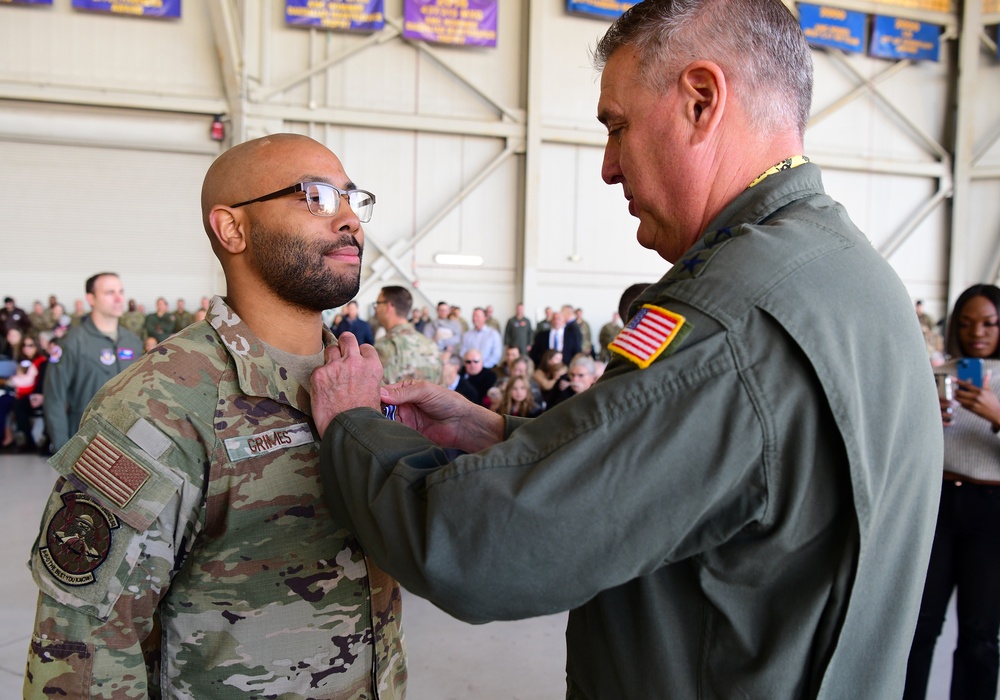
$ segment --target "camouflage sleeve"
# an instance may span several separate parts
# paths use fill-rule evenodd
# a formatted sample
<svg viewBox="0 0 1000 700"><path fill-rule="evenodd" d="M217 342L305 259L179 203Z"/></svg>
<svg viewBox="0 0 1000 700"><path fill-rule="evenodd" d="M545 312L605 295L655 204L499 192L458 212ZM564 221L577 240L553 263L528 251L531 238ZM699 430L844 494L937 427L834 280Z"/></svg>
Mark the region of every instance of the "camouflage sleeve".
<svg viewBox="0 0 1000 700"><path fill-rule="evenodd" d="M158 697L158 660L157 609L199 528L201 488L166 465L170 458L181 458L179 447L130 409L121 405L92 413L81 429L50 462L61 475L47 505L29 565L40 592L24 683L24 698L72 697L105 699Z"/></svg>
<svg viewBox="0 0 1000 700"><path fill-rule="evenodd" d="M390 384L397 380L393 378L399 375L399 371L394 360L398 357L395 347L389 338L383 337L376 341L374 345L383 368L383 383Z"/></svg>

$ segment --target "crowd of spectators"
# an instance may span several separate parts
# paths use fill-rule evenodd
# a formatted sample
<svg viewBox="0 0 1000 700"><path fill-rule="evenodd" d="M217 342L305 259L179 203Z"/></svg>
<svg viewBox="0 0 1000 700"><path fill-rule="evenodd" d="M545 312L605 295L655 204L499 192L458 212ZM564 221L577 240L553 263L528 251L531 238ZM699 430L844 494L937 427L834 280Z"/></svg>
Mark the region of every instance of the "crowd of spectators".
<svg viewBox="0 0 1000 700"><path fill-rule="evenodd" d="M626 291L618 312L600 328L596 340L582 309L568 305L545 308L544 317L535 324L525 316L524 305L518 303L514 314L503 325L493 316L493 306L473 308L470 324L457 306L443 301L437 305L435 318L427 307L410 309L409 324L437 345L442 366L439 383L463 394L466 398L503 414L532 417L589 387L600 376L610 358L607 347L622 327L621 317L627 316L628 305L646 285L641 283ZM49 296L47 305L35 300L30 313L17 306L14 299L6 296L0 316L0 414L3 418L2 447L6 450L50 452L43 414L45 370L51 354L58 356L60 341L88 315L81 300L73 300L74 314L69 314L55 296ZM204 317L210 300L204 296L194 313L185 308L185 299L178 299L172 311L165 297L155 301L155 310L147 314L143 305L130 298L120 324L141 338L147 352L171 334ZM335 337L348 330L356 335L360 343L373 343L387 335L374 310L367 320L360 318L358 302L352 301L339 311L331 310L326 318ZM932 360L941 356L941 337L937 326L917 302L917 309Z"/></svg>
<svg viewBox="0 0 1000 700"><path fill-rule="evenodd" d="M504 325L494 317L493 306L473 308L470 322L463 317L458 306L441 301L433 319L427 307L408 310L408 324L436 344L442 368L438 382L495 411L516 416L534 416L590 386L600 376L609 358L606 346L621 328L619 313L601 328L597 344L582 309L566 305L560 308L546 307L544 318L534 325L520 304ZM47 305L35 300L29 314L8 296L0 313L0 413L3 418L2 449L51 454L43 410L46 367L51 356L58 360L61 340L89 314L81 299L73 302L74 313L69 314L55 296L49 296ZM172 309L165 297L159 297L151 313L131 298L119 324L140 338L147 352L172 334L204 317L210 300L204 296L195 312L187 311L184 299L178 299ZM331 310L325 318L335 337L348 330L361 342L374 344L388 332L379 320L376 306L367 320L360 317L358 302L352 301L338 311Z"/></svg>
<svg viewBox="0 0 1000 700"><path fill-rule="evenodd" d="M504 414L533 417L593 385L610 359L607 347L621 329L630 302L646 285L638 284L624 293L618 313L599 329L596 340L582 310L569 305L545 308L544 317L535 324L526 317L523 304L517 304L515 312L503 326L493 315L493 306L477 307L472 311L470 324L461 314L461 307L441 301L432 319L430 309L413 307L408 313L410 325L437 345L442 367L439 383L460 393L470 400ZM69 314L55 296L49 296L47 305L35 300L30 313L17 306L14 299L6 296L0 315L0 414L3 418L2 447L6 450L50 452L43 415L45 373L50 355L58 358L60 341L88 315L81 300L73 301L74 314ZM143 305L131 298L120 324L141 338L147 351L173 333L204 317L210 300L203 296L195 312L187 311L184 299L178 299L173 310L162 296L155 301L155 310L147 314ZM358 302L352 301L339 311L330 310L326 318L335 337L348 330L362 343L373 343L387 335L374 308L368 320L360 318ZM917 302L917 309L932 361L941 356L941 337L937 326Z"/></svg>
<svg viewBox="0 0 1000 700"><path fill-rule="evenodd" d="M443 366L439 383L460 393L471 401L501 413L520 416L534 416L590 386L601 374L609 359L604 340L613 339L622 326L618 314L601 329L600 345L595 345L591 327L584 318L582 309L566 305L557 310L546 306L545 316L536 326L525 316L523 304L517 304L515 314L502 325L494 316L492 305L472 309L471 323L464 318L458 306L441 300L432 319L429 307L409 309L409 325L435 343ZM367 320L358 317L358 304L353 300L331 320L331 329L336 337L346 330L354 333L360 342L374 342L377 348L386 331L379 322L378 306Z"/></svg>
<svg viewBox="0 0 1000 700"><path fill-rule="evenodd" d="M67 314L64 305L54 296L49 296L47 306L40 301L34 301L30 314L17 305L15 299L7 296L0 312L0 425L2 429L0 448L7 451L50 453L50 433L44 420L45 378L50 360L57 362L61 356L63 340L84 322L89 313L81 299L73 300L73 314ZM163 297L156 300L156 311L146 314L144 307L133 299L128 301L128 309L120 318L120 325L143 340L147 352L159 342L193 322L204 318L209 302L209 297L203 297L199 308L193 313L186 310L184 300L179 298L173 311Z"/></svg>

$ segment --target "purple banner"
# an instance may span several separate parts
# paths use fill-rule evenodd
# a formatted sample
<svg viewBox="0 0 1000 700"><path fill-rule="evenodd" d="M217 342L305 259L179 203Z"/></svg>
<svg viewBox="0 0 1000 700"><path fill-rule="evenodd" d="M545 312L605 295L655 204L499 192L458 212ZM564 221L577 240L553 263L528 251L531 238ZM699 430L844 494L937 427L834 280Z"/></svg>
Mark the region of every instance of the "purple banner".
<svg viewBox="0 0 1000 700"><path fill-rule="evenodd" d="M496 47L498 0L404 0L404 38L429 42L456 45Z"/></svg>
<svg viewBox="0 0 1000 700"><path fill-rule="evenodd" d="M628 9L637 4L638 0L629 1L609 0L567 0L567 10L572 13L588 15L611 19L616 19Z"/></svg>
<svg viewBox="0 0 1000 700"><path fill-rule="evenodd" d="M0 0L0 4L34 5L47 6L52 6L54 0Z"/></svg>
<svg viewBox="0 0 1000 700"><path fill-rule="evenodd" d="M119 15L123 15L162 18L179 18L181 14L181 0L72 0L72 7L76 9L102 12Z"/></svg>
<svg viewBox="0 0 1000 700"><path fill-rule="evenodd" d="M285 0L285 18L288 25L295 26L354 31L363 31L368 32L381 30L385 26L384 13L384 0Z"/></svg>

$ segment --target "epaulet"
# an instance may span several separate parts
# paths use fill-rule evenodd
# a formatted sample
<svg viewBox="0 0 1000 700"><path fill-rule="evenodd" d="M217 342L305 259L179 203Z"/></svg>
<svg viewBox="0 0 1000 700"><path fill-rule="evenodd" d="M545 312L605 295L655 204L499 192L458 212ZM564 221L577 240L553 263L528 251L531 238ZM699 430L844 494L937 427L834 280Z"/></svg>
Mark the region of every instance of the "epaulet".
<svg viewBox="0 0 1000 700"><path fill-rule="evenodd" d="M709 263L726 244L741 234L740 230L728 227L706 234L686 253L676 262L664 280L665 284L673 284L684 280L696 278L701 275Z"/></svg>

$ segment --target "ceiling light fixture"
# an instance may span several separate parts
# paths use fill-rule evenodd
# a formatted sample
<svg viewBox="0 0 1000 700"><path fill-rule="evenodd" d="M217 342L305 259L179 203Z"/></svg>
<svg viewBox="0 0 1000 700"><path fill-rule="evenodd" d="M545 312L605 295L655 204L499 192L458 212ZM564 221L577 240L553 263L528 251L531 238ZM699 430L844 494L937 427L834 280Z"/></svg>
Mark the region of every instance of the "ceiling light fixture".
<svg viewBox="0 0 1000 700"><path fill-rule="evenodd" d="M441 253L434 256L434 262L441 265L460 266L482 266L484 261L483 256L456 254L445 254Z"/></svg>

